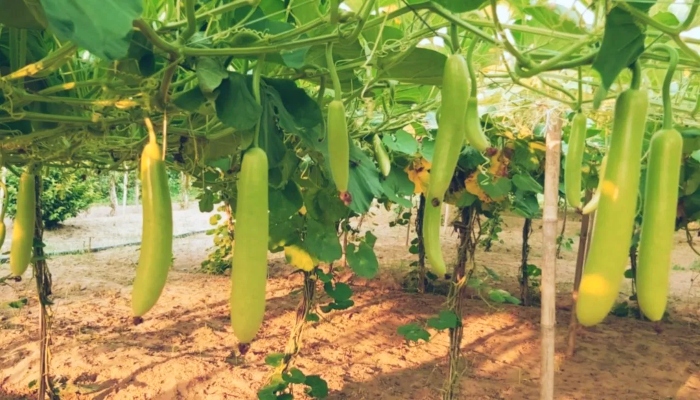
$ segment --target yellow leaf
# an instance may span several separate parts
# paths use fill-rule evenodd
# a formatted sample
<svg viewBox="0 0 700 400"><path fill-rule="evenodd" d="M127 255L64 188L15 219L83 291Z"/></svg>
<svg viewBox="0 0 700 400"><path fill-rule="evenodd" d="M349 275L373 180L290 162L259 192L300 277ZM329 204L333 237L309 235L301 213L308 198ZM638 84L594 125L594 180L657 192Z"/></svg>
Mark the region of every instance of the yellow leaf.
<svg viewBox="0 0 700 400"><path fill-rule="evenodd" d="M540 142L534 142L534 141L528 143L529 147L533 150L545 152L546 150L546 146L544 143Z"/></svg>
<svg viewBox="0 0 700 400"><path fill-rule="evenodd" d="M527 127L526 126L522 126L518 134L518 138L525 139L523 138L528 138L533 136L533 132Z"/></svg>
<svg viewBox="0 0 700 400"><path fill-rule="evenodd" d="M309 272L313 270L317 266L317 261L304 249L296 245L292 245L284 247L285 255L286 259L288 263L302 270Z"/></svg>
<svg viewBox="0 0 700 400"><path fill-rule="evenodd" d="M307 211L305 205L301 205L303 206L299 209L299 213L302 215L306 215Z"/></svg>
<svg viewBox="0 0 700 400"><path fill-rule="evenodd" d="M470 175L465 181L465 185L466 191L478 197L483 203L487 203L491 202L490 197L486 194L478 183L477 179L479 172L478 170Z"/></svg>
<svg viewBox="0 0 700 400"><path fill-rule="evenodd" d="M429 181L430 175L429 170L431 166L430 162L423 158L412 161L405 169L409 179L415 184L414 194L422 193L426 193Z"/></svg>

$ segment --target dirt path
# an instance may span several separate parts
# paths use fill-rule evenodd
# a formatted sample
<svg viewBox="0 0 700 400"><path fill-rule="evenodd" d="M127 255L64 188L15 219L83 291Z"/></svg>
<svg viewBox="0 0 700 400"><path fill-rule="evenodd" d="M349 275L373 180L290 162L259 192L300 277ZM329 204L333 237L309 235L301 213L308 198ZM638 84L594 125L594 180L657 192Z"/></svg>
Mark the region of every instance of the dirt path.
<svg viewBox="0 0 700 400"><path fill-rule="evenodd" d="M131 326L129 298L139 247L131 246L90 254L55 257L49 260L55 287L52 372L62 385L61 399L252 399L269 371L263 362L267 353L283 351L295 316L300 280L278 255L272 258L266 322L245 361L231 356L236 343L228 323L228 277L195 273L211 245L211 237L200 234L175 240L175 264L162 297L141 326ZM391 213L381 213L363 222L378 235L377 249L382 269L381 277L372 281L352 280L356 305L349 310L324 315L322 321L310 325L296 366L308 374L319 374L329 383L330 399L438 399L446 368L447 333L437 333L428 343L406 344L396 332L398 326L413 322L419 323L441 310L442 296L405 294L400 288L400 279L412 257L405 246L406 228L387 228ZM581 331L577 356L569 360L560 359L556 385L558 399L699 399L700 391L700 338L697 333L698 290L689 283L696 274L697 257L683 244L674 253L672 321L663 323L659 333L650 324L629 318L610 317L598 327ZM470 365L462 378L461 399L538 399L539 343L539 309L488 304L480 300L468 300L465 315L464 354ZM38 374L38 307L31 280L0 288L0 399L19 400L34 393L27 386ZM140 234L140 215L108 218L106 210L71 220L68 233L52 232L46 241L57 249L88 237L106 236L103 240L130 242ZM478 263L494 269L504 278L499 287L516 290L514 277L519 264L522 218L506 218L503 231L491 252L478 252ZM565 305L573 273L574 252L564 252L558 267L561 303ZM196 208L176 212L176 229L208 228L208 215L201 215ZM557 350L562 353L569 313L564 306L557 314ZM534 222L531 263L540 263L541 221ZM20 310L8 308L6 302L26 296L29 304ZM579 225L570 221L566 236L575 236ZM446 249L455 246L455 234L445 236ZM319 303L329 302L328 297L320 296Z"/></svg>

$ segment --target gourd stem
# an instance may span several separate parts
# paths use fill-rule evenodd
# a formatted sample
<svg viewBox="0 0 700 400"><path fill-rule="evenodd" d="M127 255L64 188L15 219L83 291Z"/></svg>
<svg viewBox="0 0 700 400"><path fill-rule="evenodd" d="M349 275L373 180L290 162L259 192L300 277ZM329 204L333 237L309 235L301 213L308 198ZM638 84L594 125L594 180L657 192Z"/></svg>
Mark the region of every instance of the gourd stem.
<svg viewBox="0 0 700 400"><path fill-rule="evenodd" d="M477 96L477 86L478 84L473 62L473 53L475 49L477 42L478 44L479 39L475 37L472 40L468 48L466 62L467 60L468 69L471 82L470 95L472 98Z"/></svg>
<svg viewBox="0 0 700 400"><path fill-rule="evenodd" d="M639 61L635 61L630 68L632 69L631 89L637 90L640 89L642 78L642 71L641 66L639 63Z"/></svg>
<svg viewBox="0 0 700 400"><path fill-rule="evenodd" d="M342 100L342 91L340 82L335 65L333 58L332 47L333 49L333 43L329 43L326 48L326 57L327 65L332 80L335 100Z"/></svg>
<svg viewBox="0 0 700 400"><path fill-rule="evenodd" d="M663 129L673 129L673 106L671 100L670 87L678 62L678 52L673 48L665 44L656 44L649 49L653 51L658 50L665 51L669 56L668 68L663 83L662 90L663 112Z"/></svg>
<svg viewBox="0 0 700 400"><path fill-rule="evenodd" d="M258 61L254 69L252 87L253 85L253 93L255 100L257 104L261 105L261 92L260 88L261 80L261 72L264 64L265 54L259 56ZM262 117L262 115L255 127L254 146L259 148L259 140Z"/></svg>
<svg viewBox="0 0 700 400"><path fill-rule="evenodd" d="M582 73L582 69L579 65L578 70L578 94L577 99L578 103L576 108L578 112L580 112L582 108L583 96L583 90Z"/></svg>
<svg viewBox="0 0 700 400"><path fill-rule="evenodd" d="M454 54L458 54L460 50L460 44L457 25L451 23L450 27L450 31L451 45L452 51Z"/></svg>

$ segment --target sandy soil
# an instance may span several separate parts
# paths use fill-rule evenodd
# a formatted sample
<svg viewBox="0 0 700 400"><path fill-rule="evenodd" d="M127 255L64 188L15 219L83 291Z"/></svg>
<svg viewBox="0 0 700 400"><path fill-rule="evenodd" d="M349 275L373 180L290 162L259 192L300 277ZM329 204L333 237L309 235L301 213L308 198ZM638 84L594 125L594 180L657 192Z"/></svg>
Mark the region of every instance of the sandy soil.
<svg viewBox="0 0 700 400"><path fill-rule="evenodd" d="M267 353L283 351L294 320L301 280L278 256L272 257L266 320L256 342L244 359L235 357L236 342L228 323L228 277L196 273L211 244L211 238L201 233L175 241L175 264L162 297L141 326L131 326L129 296L139 247L128 246L95 253L54 257L49 260L54 282L54 295L51 368L64 399L252 399L270 371L263 361ZM349 310L325 314L320 322L310 324L295 365L308 374L319 374L329 383L330 399L438 399L446 371L447 333L437 333L428 343L406 344L395 330L404 323L421 322L441 310L443 296L419 295L402 292L400 281L413 257L406 251L406 227L389 228L387 222L393 215L385 212L366 219L362 226L378 235L377 250L383 272L374 281L351 280L356 305ZM566 328L570 317L568 296L574 271L574 252L563 252L557 268L560 287L557 333L558 369L556 380L556 399L700 399L700 338L697 333L699 291L691 284L700 274L698 259L679 233L673 264L671 318L658 327L630 318L610 317L596 328L580 329L577 355L564 360ZM463 350L469 365L462 377L460 399L538 399L539 384L539 308L489 304L475 298L466 303ZM38 376L38 303L29 274L23 282L0 287L0 399L22 399L36 392L28 386ZM92 246L134 242L141 233L138 209L110 218L106 207L67 222L68 227L45 235L49 249L65 250L92 239ZM491 252L477 252L477 263L495 269L504 279L496 285L517 293L516 275L520 257L522 219L507 216L501 236L503 243L495 243ZM209 228L208 217L194 208L175 211L176 234ZM541 221L535 221L530 262L541 263ZM28 305L18 310L7 307L7 302L27 296ZM567 233L577 244L578 222L569 220ZM444 240L448 248L455 249L456 235L447 231ZM0 276L6 272L6 264L0 266ZM322 295L318 300L322 304L329 299Z"/></svg>

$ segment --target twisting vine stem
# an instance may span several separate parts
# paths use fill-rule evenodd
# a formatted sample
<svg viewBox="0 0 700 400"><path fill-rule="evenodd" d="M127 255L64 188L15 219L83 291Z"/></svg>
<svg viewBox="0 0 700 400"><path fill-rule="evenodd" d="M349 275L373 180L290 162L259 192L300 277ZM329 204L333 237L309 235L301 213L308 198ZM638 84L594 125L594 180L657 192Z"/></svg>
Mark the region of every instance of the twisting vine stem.
<svg viewBox="0 0 700 400"><path fill-rule="evenodd" d="M36 283L40 306L40 375L38 391L38 399L44 399L47 395L51 399L55 398L52 383L50 379L50 357L49 348L51 335L52 313L50 307L53 303L51 299L52 291L52 278L46 262L43 244L43 234L44 230L41 207L41 202L42 182L41 175L37 170L35 182L36 198L36 221L34 231L33 264L33 272Z"/></svg>
<svg viewBox="0 0 700 400"><path fill-rule="evenodd" d="M461 220L455 224L459 232L460 240L457 263L454 270L452 282L447 298L447 309L453 312L457 318L457 326L449 329L450 343L448 356L449 364L449 370L443 393L443 400L453 400L457 393L460 380L467 366L463 364L460 350L463 336L463 326L462 321L463 303L468 281L475 265L474 256L478 242L476 231L478 224L478 212L476 207L465 207L460 210Z"/></svg>

